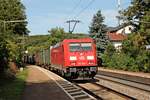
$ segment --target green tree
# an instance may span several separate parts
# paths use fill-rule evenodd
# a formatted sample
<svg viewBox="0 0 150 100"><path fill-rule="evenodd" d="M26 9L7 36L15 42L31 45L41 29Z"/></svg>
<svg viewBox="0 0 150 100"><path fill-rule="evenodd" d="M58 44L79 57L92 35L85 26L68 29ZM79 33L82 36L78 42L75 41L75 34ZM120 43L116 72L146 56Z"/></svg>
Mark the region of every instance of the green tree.
<svg viewBox="0 0 150 100"><path fill-rule="evenodd" d="M28 22L24 22L26 18L25 12L25 8L21 2L20 0L0 0L0 35L1 33L0 38L0 70L3 71L4 71L5 68L8 68L8 62L12 61L18 65L19 66L21 66L22 60L23 49L22 40L18 42L18 39L19 35L23 35L21 34L27 35L28 31L26 27L27 23ZM21 20L23 22L15 22Z"/></svg>
<svg viewBox="0 0 150 100"><path fill-rule="evenodd" d="M139 34L145 38L144 41L143 39L144 44L150 44L150 0L132 0L131 5L132 6L129 6L125 11L124 9L123 14L127 19L127 20L131 21L129 20L135 20L135 19L139 21L134 21L134 24L137 24L138 32L141 33Z"/></svg>
<svg viewBox="0 0 150 100"><path fill-rule="evenodd" d="M25 9L25 8L21 2L20 0L0 0L0 24L1 22L0 27L0 31L4 33L5 28L7 32L17 34L27 34L28 32L28 31L26 27L27 26L27 22L11 22L11 23L8 21L24 20L26 20ZM9 22L6 22L7 21Z"/></svg>
<svg viewBox="0 0 150 100"><path fill-rule="evenodd" d="M48 31L50 34L51 39L52 43L52 45L57 44L55 43L61 42L64 38L65 40L65 32L63 28L57 27L55 28L53 28L49 31Z"/></svg>
<svg viewBox="0 0 150 100"><path fill-rule="evenodd" d="M150 1L148 0L132 0L131 4L127 9L123 11L123 15L129 20L137 19L140 20L144 17L142 16L146 14L144 13L150 9L150 7L149 9L150 3Z"/></svg>
<svg viewBox="0 0 150 100"><path fill-rule="evenodd" d="M91 25L89 27L89 32L91 35L97 33L101 31L103 33L105 33L106 32L105 27L106 29L106 25L104 23L103 25L104 19L104 15L103 17L100 10L98 10L98 11L93 17Z"/></svg>
<svg viewBox="0 0 150 100"><path fill-rule="evenodd" d="M1 35L0 38L0 73L4 72L4 70L7 66L8 56L9 58L9 52L7 48L7 41L3 38L5 37Z"/></svg>
<svg viewBox="0 0 150 100"><path fill-rule="evenodd" d="M139 71L149 72L149 66L150 64L149 59L148 61L150 51L148 50L146 50L146 45L150 45L150 1L148 0L132 0L131 6L128 7L123 13L125 17L129 20L137 20L139 21L134 21L135 24L137 24L137 32L134 33L129 36L127 40L123 42L123 47L122 51L131 57L135 60L135 67L136 65Z"/></svg>
<svg viewBox="0 0 150 100"><path fill-rule="evenodd" d="M105 66L110 66L111 61L112 57L115 52L116 51L114 46L112 45L114 44L109 43L108 44L104 53L101 58L102 58L102 62L103 60L102 65Z"/></svg>
<svg viewBox="0 0 150 100"><path fill-rule="evenodd" d="M106 35L106 26L107 25L103 24L104 20L104 17L102 15L100 9L93 17L91 25L89 28L89 32L91 37L94 39L95 39L98 53L99 55L104 52L105 49L108 42Z"/></svg>
<svg viewBox="0 0 150 100"><path fill-rule="evenodd" d="M144 44L149 45L150 45L150 8L146 11L145 12L145 13L142 18L141 21L140 26L139 33L141 33L141 34L145 39L144 40ZM149 4L149 6L150 6L150 5Z"/></svg>
<svg viewBox="0 0 150 100"><path fill-rule="evenodd" d="M124 15L129 21L137 19L137 21L133 21L137 26L137 31L131 34L129 34L127 39L123 41L122 48L120 52L111 52L113 51L111 46L107 48L105 53L103 56L105 66L111 67L112 68L125 70L136 71L150 72L150 59L149 61L150 55L150 51L148 50L146 50L146 45L150 45L150 1L148 0L132 0L131 6L128 7L123 13Z"/></svg>

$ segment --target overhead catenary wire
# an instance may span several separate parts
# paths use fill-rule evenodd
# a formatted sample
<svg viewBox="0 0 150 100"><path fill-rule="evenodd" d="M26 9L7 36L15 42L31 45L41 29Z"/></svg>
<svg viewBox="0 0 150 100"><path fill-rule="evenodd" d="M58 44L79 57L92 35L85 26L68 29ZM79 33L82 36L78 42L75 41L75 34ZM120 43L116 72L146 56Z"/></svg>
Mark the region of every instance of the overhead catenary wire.
<svg viewBox="0 0 150 100"><path fill-rule="evenodd" d="M76 2L72 9L69 11L68 12L68 13L65 19L65 24L68 20L68 19L72 20L71 16L72 18L71 14L75 12L75 11L79 6L82 0L78 0L80 1ZM67 21L66 22L66 20L67 20Z"/></svg>
<svg viewBox="0 0 150 100"><path fill-rule="evenodd" d="M77 13L74 17L74 18L71 19L77 19L77 17L79 17L89 6L93 4L95 0L91 0L88 4L87 6L86 6ZM77 3L76 4L73 8L69 13L70 15L70 13L74 13L74 12L79 6L82 0L81 0Z"/></svg>
<svg viewBox="0 0 150 100"><path fill-rule="evenodd" d="M79 20L77 20L77 16L78 17L91 5L92 5L92 3L96 0L91 0L84 8L79 11L79 13L77 13L75 17L72 19L66 21L67 24L68 22L69 26L69 33L72 33L74 30L76 26L76 24L82 22ZM80 0L78 4L76 5L75 6L72 11L74 11L76 8L77 10L77 8L81 2L81 0ZM72 30L71 29L71 23L73 23L74 24Z"/></svg>
<svg viewBox="0 0 150 100"><path fill-rule="evenodd" d="M76 4L70 12L71 13L73 13L79 6L82 0L78 0L80 1L76 3Z"/></svg>
<svg viewBox="0 0 150 100"><path fill-rule="evenodd" d="M74 13L77 9L81 3L82 0L79 0L78 2L74 3L74 5L72 9L68 11L68 14L67 12L65 20L72 19L73 16L70 16L74 14ZM66 23L66 22L65 21L65 23ZM77 0L76 0L76 1L77 1Z"/></svg>
<svg viewBox="0 0 150 100"><path fill-rule="evenodd" d="M85 6L81 11L80 9L80 12L75 15L75 19L77 19L88 7L93 4L95 0L91 0L88 4L89 5Z"/></svg>
<svg viewBox="0 0 150 100"><path fill-rule="evenodd" d="M81 23L80 22L79 20L71 19L70 19L65 22L69 24L69 33L72 33L73 32L75 28L77 23ZM73 13L79 6L82 0L79 0L78 4L77 2L76 4L70 12L69 14ZM75 24L72 26L72 30L71 27L71 23Z"/></svg>

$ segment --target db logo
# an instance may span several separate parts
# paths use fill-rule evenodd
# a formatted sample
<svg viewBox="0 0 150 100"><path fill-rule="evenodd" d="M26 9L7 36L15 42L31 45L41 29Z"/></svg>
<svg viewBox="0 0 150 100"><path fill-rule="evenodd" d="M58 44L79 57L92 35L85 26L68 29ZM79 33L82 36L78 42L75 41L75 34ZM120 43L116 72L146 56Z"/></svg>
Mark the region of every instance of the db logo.
<svg viewBox="0 0 150 100"><path fill-rule="evenodd" d="M80 56L84 55L82 54L84 53L80 53Z"/></svg>
<svg viewBox="0 0 150 100"><path fill-rule="evenodd" d="M81 60L85 60L85 57L84 56L80 56L79 59Z"/></svg>

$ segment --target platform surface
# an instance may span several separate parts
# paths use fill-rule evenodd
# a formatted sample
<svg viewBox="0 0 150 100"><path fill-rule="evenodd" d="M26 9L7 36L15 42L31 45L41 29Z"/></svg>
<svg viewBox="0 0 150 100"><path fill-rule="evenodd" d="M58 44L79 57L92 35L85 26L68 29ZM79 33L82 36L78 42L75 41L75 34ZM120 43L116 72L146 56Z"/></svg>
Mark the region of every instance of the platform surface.
<svg viewBox="0 0 150 100"><path fill-rule="evenodd" d="M28 76L26 82L26 86L21 100L71 100L67 94L58 86L57 85L54 81L55 80L53 80L44 73L35 67L38 67L36 66L27 66L29 71ZM53 77L52 75L51 77Z"/></svg>

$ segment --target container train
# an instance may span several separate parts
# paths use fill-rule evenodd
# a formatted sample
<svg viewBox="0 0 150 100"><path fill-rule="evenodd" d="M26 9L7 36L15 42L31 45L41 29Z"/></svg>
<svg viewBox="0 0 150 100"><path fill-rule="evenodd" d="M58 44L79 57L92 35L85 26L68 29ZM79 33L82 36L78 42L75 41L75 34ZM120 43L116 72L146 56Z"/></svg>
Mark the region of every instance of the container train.
<svg viewBox="0 0 150 100"><path fill-rule="evenodd" d="M87 78L94 78L94 77L96 74L98 69L97 68L97 59L96 50L96 46L94 42L91 38L84 38L80 39L65 39L61 42L56 44L56 45L49 47L51 48L41 50L41 51L35 53L34 56L34 60L36 64L44 67L50 70L56 71L63 76L68 78L75 79L80 78L78 77Z"/></svg>

